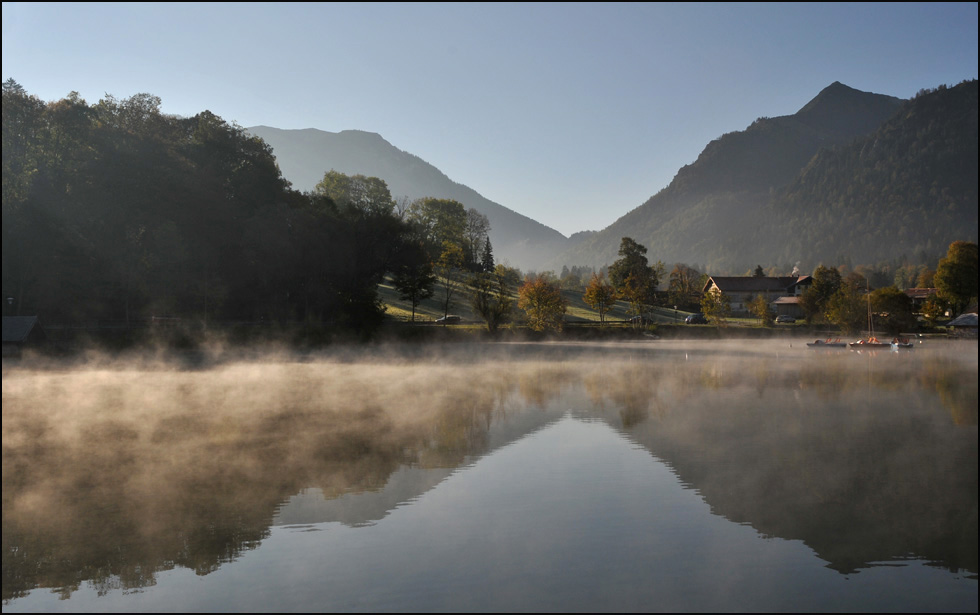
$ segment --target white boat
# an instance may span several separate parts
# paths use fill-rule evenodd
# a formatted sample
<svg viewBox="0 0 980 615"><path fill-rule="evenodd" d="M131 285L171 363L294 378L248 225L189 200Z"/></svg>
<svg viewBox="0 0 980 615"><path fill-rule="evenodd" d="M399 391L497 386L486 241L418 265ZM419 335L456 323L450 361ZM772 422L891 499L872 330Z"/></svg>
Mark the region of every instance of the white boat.
<svg viewBox="0 0 980 615"><path fill-rule="evenodd" d="M890 346L892 350L910 350L914 348L914 344L908 339L903 337L896 337L891 342Z"/></svg>

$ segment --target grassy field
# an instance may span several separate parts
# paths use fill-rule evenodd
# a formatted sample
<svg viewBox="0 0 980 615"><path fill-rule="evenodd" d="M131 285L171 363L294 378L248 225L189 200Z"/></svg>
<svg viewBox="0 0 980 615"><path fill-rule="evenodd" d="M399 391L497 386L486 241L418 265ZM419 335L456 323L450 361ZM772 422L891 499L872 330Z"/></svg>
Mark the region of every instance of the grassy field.
<svg viewBox="0 0 980 615"><path fill-rule="evenodd" d="M694 335L703 329L718 330L717 325L685 325L684 320L692 312L665 307L652 307L646 314L654 329L659 326L675 332L682 330ZM794 324L781 324L765 328L758 318L729 317L722 329L739 330L750 333L749 329L762 329L758 333L810 335L813 328L800 321ZM599 315L583 301L583 291L562 290L567 303L565 322L573 328L600 324ZM379 287L379 294L386 308L386 318L392 323L409 323L412 319L412 307L409 301L400 299L398 292L387 278ZM462 284L455 292L449 314L460 316L462 320L454 329L484 329L484 321L470 308L470 288ZM438 287L434 296L424 301L415 309L415 323L433 323L445 314L443 289ZM606 315L605 323L612 328L631 327L628 322L630 316L628 303L619 300ZM523 312L517 308L516 291L514 297L514 316L511 326L520 327L523 321Z"/></svg>
<svg viewBox="0 0 980 615"><path fill-rule="evenodd" d="M412 321L412 307L409 301L400 299L398 292L391 284L387 278L379 287L379 294L387 310L386 317L394 321L407 322ZM573 291L565 290L561 291L567 302L566 323L579 324L600 323L599 314L583 301L583 291ZM482 319L474 313L470 305L470 289L464 285L457 290L448 313L460 316L465 324L483 325ZM415 312L415 322L432 322L445 315L443 289L438 287L434 295L417 306ZM691 313L664 308L654 308L647 314L658 324L680 324ZM620 300L605 316L606 324L625 323L630 316L628 304ZM516 306L517 297L514 293L515 319L520 320L523 314Z"/></svg>

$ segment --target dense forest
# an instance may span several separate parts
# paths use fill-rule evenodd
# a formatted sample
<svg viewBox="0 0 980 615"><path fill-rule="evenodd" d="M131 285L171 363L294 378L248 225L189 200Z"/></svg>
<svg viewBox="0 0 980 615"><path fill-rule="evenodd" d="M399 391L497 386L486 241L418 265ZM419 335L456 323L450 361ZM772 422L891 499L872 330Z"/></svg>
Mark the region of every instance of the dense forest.
<svg viewBox="0 0 980 615"><path fill-rule="evenodd" d="M46 323L112 322L130 324L163 318L203 326L237 322L297 325L327 331L370 333L384 318L376 287L386 273L417 271L433 241L444 241L446 231L460 248L460 262L472 266L480 248L488 248L486 219L454 202L433 200L414 203L410 211L399 211L385 184L375 178L328 173L312 192L298 192L284 179L267 143L206 110L188 119L160 113L160 98L143 93L120 101L111 96L90 105L75 94L46 104L10 79L3 84L3 202L2 280L6 314L40 315ZM425 229L447 219L453 229Z"/></svg>
<svg viewBox="0 0 980 615"><path fill-rule="evenodd" d="M978 85L976 80L954 86L922 91L870 135L847 144L822 150L770 205L766 214L774 224L793 229L777 258L785 261L806 252L824 263L876 263L886 254L895 257L902 255L915 263L927 263L944 253L951 240L977 241L978 211Z"/></svg>

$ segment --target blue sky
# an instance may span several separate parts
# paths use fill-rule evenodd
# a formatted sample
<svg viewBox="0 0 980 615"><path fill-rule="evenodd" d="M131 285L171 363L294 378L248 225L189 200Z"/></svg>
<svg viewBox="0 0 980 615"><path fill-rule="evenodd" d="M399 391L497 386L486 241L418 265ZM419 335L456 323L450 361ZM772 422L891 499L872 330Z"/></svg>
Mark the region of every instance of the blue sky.
<svg viewBox="0 0 980 615"><path fill-rule="evenodd" d="M834 80L863 91L909 98L921 89L954 84L978 77L978 3L542 3L453 4L291 3L3 3L2 79L14 78L30 93L52 102L75 90L91 104L108 94L121 98L144 92L160 96L164 113L190 116L206 109L238 125L375 131L397 148L415 154L486 197L565 233L602 229L668 185L680 167L693 162L711 139L745 128L760 116L792 115Z"/></svg>

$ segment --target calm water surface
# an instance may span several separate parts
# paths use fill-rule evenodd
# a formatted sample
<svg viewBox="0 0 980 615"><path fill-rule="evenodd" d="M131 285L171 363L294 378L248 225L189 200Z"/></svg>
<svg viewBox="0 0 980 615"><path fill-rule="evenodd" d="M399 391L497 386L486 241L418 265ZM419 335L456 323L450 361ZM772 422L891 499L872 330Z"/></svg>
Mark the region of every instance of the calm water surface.
<svg viewBox="0 0 980 615"><path fill-rule="evenodd" d="M977 586L977 342L932 342L902 353L810 350L802 342L650 342L627 344L502 344L355 354L338 351L317 357L217 361L208 368L182 369L151 362L43 366L27 361L3 366L3 611L832 611L977 612Z"/></svg>

